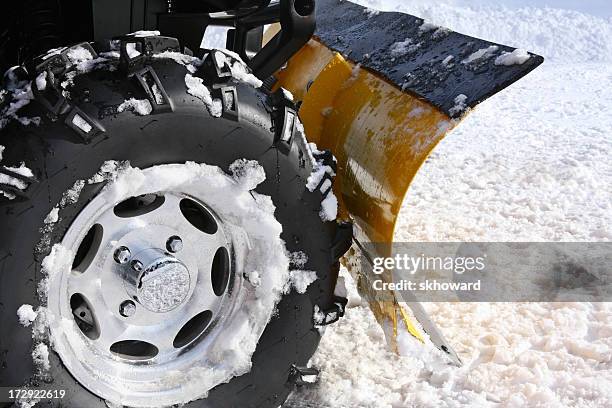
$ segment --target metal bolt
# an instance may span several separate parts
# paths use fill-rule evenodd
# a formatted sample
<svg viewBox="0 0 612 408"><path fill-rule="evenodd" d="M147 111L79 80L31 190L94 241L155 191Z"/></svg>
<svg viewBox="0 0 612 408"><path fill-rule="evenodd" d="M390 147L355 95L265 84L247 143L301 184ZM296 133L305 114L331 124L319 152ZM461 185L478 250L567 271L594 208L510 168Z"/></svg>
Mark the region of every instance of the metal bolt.
<svg viewBox="0 0 612 408"><path fill-rule="evenodd" d="M136 307L134 302L130 300L125 300L127 301L122 302L120 306L120 314L124 317L130 317L134 315L136 311Z"/></svg>
<svg viewBox="0 0 612 408"><path fill-rule="evenodd" d="M176 236L172 236L167 240L166 247L168 251L172 253L176 253L182 250L183 248L183 243L180 237Z"/></svg>
<svg viewBox="0 0 612 408"><path fill-rule="evenodd" d="M115 251L114 256L115 261L120 264L124 264L128 262L131 258L131 254L130 250L126 247L122 246Z"/></svg>
<svg viewBox="0 0 612 408"><path fill-rule="evenodd" d="M141 261L135 260L131 263L131 268L137 272L142 272L143 268L144 270L144 266Z"/></svg>

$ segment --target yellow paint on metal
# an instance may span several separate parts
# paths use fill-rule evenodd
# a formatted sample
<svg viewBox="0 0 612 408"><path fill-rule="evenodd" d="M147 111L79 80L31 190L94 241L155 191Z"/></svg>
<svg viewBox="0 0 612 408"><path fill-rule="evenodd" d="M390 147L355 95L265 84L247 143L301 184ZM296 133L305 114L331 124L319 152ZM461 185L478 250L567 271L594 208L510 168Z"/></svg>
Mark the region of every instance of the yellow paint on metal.
<svg viewBox="0 0 612 408"><path fill-rule="evenodd" d="M334 191L339 200L340 218L350 219L355 223L358 236L363 242L391 243L398 215L411 181L434 147L457 122L427 102L401 90L374 73L352 63L313 39L289 61L286 67L277 73L278 84L291 92L297 101L302 102L299 114L309 141L316 143L319 148L331 150L339 162ZM379 321L390 320L396 331L398 314L404 320L410 333L422 340L420 334L392 294L390 302L378 302L368 285L359 285Z"/></svg>

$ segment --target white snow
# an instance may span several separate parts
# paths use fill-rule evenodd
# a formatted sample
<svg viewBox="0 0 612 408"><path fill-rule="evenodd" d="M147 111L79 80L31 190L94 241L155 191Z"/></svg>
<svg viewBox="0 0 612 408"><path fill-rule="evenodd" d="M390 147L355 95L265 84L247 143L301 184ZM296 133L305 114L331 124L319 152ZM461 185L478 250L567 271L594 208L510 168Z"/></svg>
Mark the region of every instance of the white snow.
<svg viewBox="0 0 612 408"><path fill-rule="evenodd" d="M76 65L81 63L85 61L92 60L93 56L89 50L81 46L77 46L79 47L74 47L68 50L66 54L71 63Z"/></svg>
<svg viewBox="0 0 612 408"><path fill-rule="evenodd" d="M358 1L364 5L392 10L403 10L465 33L543 54L548 61L519 82L477 107L436 149L414 179L401 211L394 241L612 241L612 143L610 136L612 101L612 67L609 63L612 55L612 20L575 11L537 7L538 0L513 9L482 0L477 7L463 0L432 2L421 0ZM384 334L367 307L359 302L336 324L329 327L311 364L322 369L320 382L314 389L297 391L286 405L290 408L339 407L395 408L412 407L612 407L612 303L426 303L425 307L465 363L461 369L443 365L431 347L422 347L409 336L400 338L400 347L406 356L400 357L386 349ZM575 3L576 7L588 8L592 2ZM356 289L347 281L347 292Z"/></svg>
<svg viewBox="0 0 612 408"><path fill-rule="evenodd" d="M41 118L39 117L33 117L31 118L17 115L18 111L31 102L34 98L31 88L31 82L20 82L11 84L7 89L10 99L8 106L5 106L0 112L0 131L12 120L20 122L23 126L27 126L31 124L39 125Z"/></svg>
<svg viewBox="0 0 612 408"><path fill-rule="evenodd" d="M228 66L233 77L240 81L247 83L255 88L259 88L262 86L263 82L252 74L247 66L237 53L235 53L228 50L214 50L214 57L218 65L223 66Z"/></svg>
<svg viewBox="0 0 612 408"><path fill-rule="evenodd" d="M315 143L309 143L310 156L313 163L313 169L307 180L306 188L310 191L314 191L324 179L327 174L332 177L336 174L331 167L324 164L323 160L316 160L313 155L315 153L320 153ZM331 221L337 219L338 201L331 189L321 204L321 209L319 213L320 217L323 221ZM303 132L303 128L301 124L297 127L299 132ZM321 192L325 192L326 189L321 188Z"/></svg>
<svg viewBox="0 0 612 408"><path fill-rule="evenodd" d="M421 33L421 34L429 32L433 30L436 30L440 27L436 25L429 22L423 21L423 22L419 28L419 33Z"/></svg>
<svg viewBox="0 0 612 408"><path fill-rule="evenodd" d="M43 260L41 264L42 267L43 277L39 284L38 291L42 298L46 298L46 294L48 293L49 281L61 275L61 274L72 270L72 260L74 257L74 253L60 244L55 244L48 255Z"/></svg>
<svg viewBox="0 0 612 408"><path fill-rule="evenodd" d="M24 304L17 309L17 314L19 319L19 323L25 327L30 326L37 316L37 312L35 312L32 306L28 304Z"/></svg>
<svg viewBox="0 0 612 408"><path fill-rule="evenodd" d="M197 57L192 56L178 52L172 51L163 51L165 52L158 53L153 55L153 58L162 59L170 59L174 60L178 64L187 66L195 62L199 61Z"/></svg>
<svg viewBox="0 0 612 408"><path fill-rule="evenodd" d="M56 223L59 219L59 207L56 207L51 210L51 211L46 217L44 221L45 224L52 224Z"/></svg>
<svg viewBox="0 0 612 408"><path fill-rule="evenodd" d="M117 112L121 113L127 110L141 116L145 116L151 114L153 109L151 104L149 100L145 99L140 100L133 98L129 98L131 99L126 100L121 104L117 107Z"/></svg>
<svg viewBox="0 0 612 408"><path fill-rule="evenodd" d="M127 54L130 59L133 59L141 55L141 52L136 48L137 44L135 43L127 43L125 48Z"/></svg>
<svg viewBox="0 0 612 408"><path fill-rule="evenodd" d="M296 292L301 294L305 293L310 284L316 281L317 277L316 271L298 270L291 270L289 276L289 284Z"/></svg>
<svg viewBox="0 0 612 408"><path fill-rule="evenodd" d="M321 210L319 214L321 219L324 221L332 221L336 220L337 216L338 208L338 202L337 198L331 190L322 202L321 206Z"/></svg>
<svg viewBox="0 0 612 408"><path fill-rule="evenodd" d="M458 114L463 113L467 108L466 102L467 100L467 96L463 94L459 94L454 100L455 104L449 111L449 112L453 117Z"/></svg>
<svg viewBox="0 0 612 408"><path fill-rule="evenodd" d="M6 174L0 172L0 184L3 184L11 186L19 190L24 191L28 187L28 183L20 179L10 175ZM17 174L27 177L35 177L31 169L30 169L22 162L19 167L2 166L2 168ZM0 189L0 193L10 200L16 198L14 194L1 190Z"/></svg>
<svg viewBox="0 0 612 408"><path fill-rule="evenodd" d="M85 180L77 180L70 189L63 193L60 203L60 207L63 208L68 205L76 203L85 185Z"/></svg>
<svg viewBox="0 0 612 408"><path fill-rule="evenodd" d="M408 38L403 41L397 42L391 45L390 50L390 55L393 57L401 57L411 53L417 50L421 45L421 43L414 43L411 38Z"/></svg>
<svg viewBox="0 0 612 408"><path fill-rule="evenodd" d="M35 83L36 81L36 86L38 90L43 91L46 89L47 83L47 72L43 70L36 78Z"/></svg>
<svg viewBox="0 0 612 408"><path fill-rule="evenodd" d="M141 30L128 34L128 36L139 37L157 36L161 35L160 31L154 30Z"/></svg>
<svg viewBox="0 0 612 408"><path fill-rule="evenodd" d="M212 98L210 91L203 83L202 78L192 76L191 74L185 74L185 83L187 87L187 92L192 95L199 99L204 103L208 110L211 115L215 117L220 117L222 114L222 104L221 100Z"/></svg>
<svg viewBox="0 0 612 408"><path fill-rule="evenodd" d="M288 100L293 101L294 101L294 97L292 93L288 90L282 87L281 88L283 94Z"/></svg>
<svg viewBox="0 0 612 408"><path fill-rule="evenodd" d="M480 61L485 60L495 55L499 48L499 47L495 45L488 46L490 47L480 49L476 51L461 62L464 64L469 64Z"/></svg>
<svg viewBox="0 0 612 408"><path fill-rule="evenodd" d="M366 14L368 18L374 17L381 13L380 12L380 11L375 9L367 8L364 9L364 14Z"/></svg>
<svg viewBox="0 0 612 408"><path fill-rule="evenodd" d="M507 66L512 65L520 65L527 61L530 57L529 53L523 49L516 49L509 53L505 52L496 58L495 63L497 65L503 65Z"/></svg>
<svg viewBox="0 0 612 408"><path fill-rule="evenodd" d="M302 251L295 251L297 252L292 252L288 254L289 260L291 265L297 268L303 268L306 264L308 260L308 256Z"/></svg>
<svg viewBox="0 0 612 408"><path fill-rule="evenodd" d="M452 55L450 55L446 57L445 58L442 62L442 65L447 66L449 65L454 58L454 56Z"/></svg>
<svg viewBox="0 0 612 408"><path fill-rule="evenodd" d="M47 345L43 343L38 343L34 348L32 354L33 359L35 366L39 368L40 371L46 372L50 370L49 355L49 351Z"/></svg>

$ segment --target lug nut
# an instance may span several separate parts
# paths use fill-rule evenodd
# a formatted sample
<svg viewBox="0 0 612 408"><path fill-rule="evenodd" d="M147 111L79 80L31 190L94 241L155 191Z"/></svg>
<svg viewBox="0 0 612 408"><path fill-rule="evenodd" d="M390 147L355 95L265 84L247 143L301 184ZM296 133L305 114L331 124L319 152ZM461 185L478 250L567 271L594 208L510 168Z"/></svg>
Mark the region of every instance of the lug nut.
<svg viewBox="0 0 612 408"><path fill-rule="evenodd" d="M134 302L130 300L125 300L127 301L122 302L120 306L120 314L124 317L130 317L134 315L136 311L136 307Z"/></svg>
<svg viewBox="0 0 612 408"><path fill-rule="evenodd" d="M169 252L173 253L177 253L183 249L183 243L180 237L176 236L171 236L168 240L166 244L166 248Z"/></svg>
<svg viewBox="0 0 612 408"><path fill-rule="evenodd" d="M124 264L128 262L131 258L131 254L130 250L126 247L122 246L115 251L114 256L115 261L120 264Z"/></svg>
<svg viewBox="0 0 612 408"><path fill-rule="evenodd" d="M141 261L135 260L131 262L131 268L137 272L142 272L144 266Z"/></svg>

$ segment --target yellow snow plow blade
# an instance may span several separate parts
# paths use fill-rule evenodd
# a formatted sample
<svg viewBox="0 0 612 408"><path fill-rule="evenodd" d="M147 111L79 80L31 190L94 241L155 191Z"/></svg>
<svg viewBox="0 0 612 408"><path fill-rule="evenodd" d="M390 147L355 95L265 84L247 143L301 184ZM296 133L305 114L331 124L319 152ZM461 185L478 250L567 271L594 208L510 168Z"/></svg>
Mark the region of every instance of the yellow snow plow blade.
<svg viewBox="0 0 612 408"><path fill-rule="evenodd" d="M278 74L278 84L292 92L295 98L302 101L299 113L309 141L316 143L318 147L332 151L338 160L338 173L336 177L335 192L341 204L341 218L358 220L358 224L370 242L391 242L397 217L405 194L411 181L429 153L455 123L447 116L435 108L411 95L404 93L384 80L344 59L340 54L332 52L315 40L311 40L308 45L292 58L286 68Z"/></svg>
<svg viewBox="0 0 612 408"><path fill-rule="evenodd" d="M412 180L432 149L456 123L439 110L412 95L405 93L374 74L344 59L340 54L333 52L316 40L312 40L290 60L286 68L277 74L277 87L281 86L291 92L295 99L302 102L299 112L308 140L317 144L319 148L332 151L339 162L334 189L339 201L340 219L355 221L358 238L371 242L392 242L396 222L405 195ZM365 285L359 285L372 307L379 321L390 319L397 331L397 316L401 316L410 332L421 340L421 335L398 304L393 293L389 294L390 302L378 302Z"/></svg>
<svg viewBox="0 0 612 408"><path fill-rule="evenodd" d="M360 293L369 303L380 324L396 335L401 326L422 342L425 335L457 365L460 360L416 299L400 304L393 291L374 291L371 282L375 279L392 282L392 271L373 276L371 265L372 257L392 255L391 244L398 215L411 181L432 150L471 108L521 78L543 62L542 57L506 46L471 37L426 22L421 18L397 12L373 12L348 1L319 0L316 9L317 28L314 37L276 74L277 86L289 90L300 104L299 115L304 125L307 139L332 152L338 161L334 190L339 202L339 218L354 223L354 244L343 262L356 278ZM370 253L363 246L368 243L376 243L376 253ZM395 336L390 335L391 346L397 348Z"/></svg>

